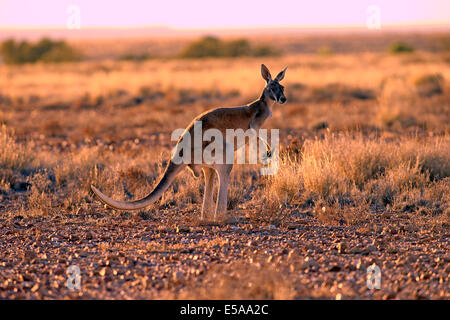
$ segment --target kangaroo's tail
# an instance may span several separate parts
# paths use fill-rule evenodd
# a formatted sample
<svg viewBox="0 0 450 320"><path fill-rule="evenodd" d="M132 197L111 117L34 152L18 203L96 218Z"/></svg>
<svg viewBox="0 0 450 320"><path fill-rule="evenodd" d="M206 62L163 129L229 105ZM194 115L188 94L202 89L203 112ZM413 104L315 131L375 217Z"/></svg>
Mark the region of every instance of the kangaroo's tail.
<svg viewBox="0 0 450 320"><path fill-rule="evenodd" d="M107 205L113 208L121 210L134 210L141 209L151 204L160 198L170 185L173 181L176 176L184 167L183 165L178 165L170 161L163 175L158 184L151 193L142 199L128 202L126 201L118 201L111 198L107 196L100 191L95 186L91 185L91 189L102 202Z"/></svg>

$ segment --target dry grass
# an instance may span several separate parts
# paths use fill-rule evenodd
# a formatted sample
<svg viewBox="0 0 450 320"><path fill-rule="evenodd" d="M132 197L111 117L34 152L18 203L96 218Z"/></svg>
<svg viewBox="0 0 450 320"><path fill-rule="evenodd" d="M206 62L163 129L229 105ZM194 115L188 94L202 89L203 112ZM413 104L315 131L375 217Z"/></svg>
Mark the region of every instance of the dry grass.
<svg viewBox="0 0 450 320"><path fill-rule="evenodd" d="M323 139L307 140L304 145L301 161L281 165L279 172L268 182L268 193L275 195L280 203L286 202L288 198L290 203L306 201L310 198L315 199L318 214L322 216L321 207L330 205L335 216L340 216L340 211L351 211L357 208L361 213L368 210L367 202L383 206L397 202L401 199L407 199L411 202L416 202L418 198L412 197L419 191L421 200L431 206L436 205L444 211L449 207L450 203L445 197L431 197L425 191L440 185L442 180L450 177L448 169L450 162L450 139L446 137L429 138L422 140L411 138L390 142L377 139L369 139L359 136L342 135L328 135Z"/></svg>
<svg viewBox="0 0 450 320"><path fill-rule="evenodd" d="M174 129L185 126L188 120L212 105L239 105L257 96L262 84L257 73L259 58L219 59L185 61L181 60L156 60L140 62L106 61L73 64L47 65L2 66L9 81L3 81L0 89L10 95L2 97L4 102L17 105L16 112L2 107L2 116L19 135L52 141L62 141L67 147L72 143L89 145L54 153L30 151L30 147L15 143L2 128L2 168L20 171L30 166L34 156L46 171L39 171L39 175L23 178L42 187L32 187L33 200L44 191L64 195L63 208L75 208L89 198L89 183L101 185L109 194L126 199L142 196L152 187L162 170L166 157L153 151L155 142L158 150L167 150L167 135ZM439 56L418 52L414 61L404 64L404 58L385 54L365 54L360 56L336 54L325 57L310 55L287 56L266 61L273 70L289 64L289 76L285 78L289 103L285 108L275 107L267 127L294 130L307 129L306 140L285 158L277 175L268 179L266 186L249 188L255 181L256 168L249 170L235 170L235 179L230 189L229 209L236 208L257 195L282 205L300 203L312 198L333 202L360 193L382 204L408 189L426 189L428 185L449 176L448 107L448 93L446 79L450 78L450 67L439 60ZM191 182L188 174L183 174L162 199L161 205L185 205L201 202L202 180ZM153 142L145 151L137 144L124 144L118 151L107 146L138 138ZM440 137L425 139L411 137L410 130L428 131ZM19 121L29 114L31 118L45 121L30 121L26 127ZM394 68L403 72L393 75L389 72ZM371 193L375 190L384 190L379 196ZM98 145L92 142L99 139L106 143Z"/></svg>
<svg viewBox="0 0 450 320"><path fill-rule="evenodd" d="M17 143L12 132L8 131L6 126L2 124L0 131L0 169L9 169L21 171L27 169L31 167L34 159L34 155L31 150L29 146L25 144Z"/></svg>
<svg viewBox="0 0 450 320"><path fill-rule="evenodd" d="M254 189L257 168L246 170L236 169L230 191L229 209L234 209L256 196L263 197L271 220L277 219L279 206L300 204L310 199L353 206L352 197L361 197L386 206L407 190L421 190L449 176L448 112L449 105L445 79L450 77L450 68L428 54L416 53L421 59L402 65L402 58L378 54L361 55L358 60L353 55L333 55L325 58L309 55L283 57L281 61L267 59L272 69L290 65L286 82L289 105L285 108L275 107L273 118L268 121L268 128L295 129L308 128L306 141L299 143L294 136L278 173ZM167 135L175 128L184 127L189 119L213 105L235 105L251 100L251 96L257 96L261 83L252 65L258 63L253 57L229 60L117 62L111 61L78 63L76 73L73 64L22 66L8 66L9 82L3 82L1 89L11 93L2 100L17 104L17 112L2 107L2 115L19 134L70 144L89 144L69 151L50 152L32 152L28 145L17 144L2 128L2 168L17 171L30 167L35 156L42 170L23 179L30 182L32 207L45 207L42 193L54 194L55 199L48 200L48 206L74 210L89 203L89 184L94 183L118 198L129 199L145 195L161 174L167 154L167 139L157 131ZM158 206L181 206L201 203L202 182L185 173L167 192ZM155 142L160 154L152 144L144 149L138 143L124 144L118 149L111 149L114 145L137 137ZM401 137L411 129L434 132L438 137L423 138ZM46 119L36 126L31 122L25 127L15 120L25 116L33 105L38 109L31 112L31 119ZM434 86L433 94L422 94L421 86ZM401 68L402 76L388 74L392 67ZM429 61L425 73L422 63L424 59ZM91 143L97 139L107 142L99 145ZM37 74L44 81L35 82Z"/></svg>
<svg viewBox="0 0 450 320"><path fill-rule="evenodd" d="M235 166L229 192L229 210L233 215L249 219L248 235L254 228L271 225L293 228L297 240L303 242L301 225L304 216L315 220L311 230L319 230L322 225L355 225L362 230L379 230L390 226L385 220L375 225L373 220L394 213L407 215L408 226L412 230L433 226L448 226L450 207L450 93L448 84L450 65L441 55L417 51L409 57L382 53L316 55L312 54L288 55L262 60L255 58L192 60L156 60L137 62L103 60L55 65L0 66L0 121L7 124L0 130L0 213L9 219L18 215L28 218L87 217L99 228L116 217L129 216L138 221L157 219L161 228L205 227L198 220L203 190L203 179L194 179L189 172L183 172L157 203L138 213L105 211L89 191L92 182L114 198L125 200L140 198L148 193L156 183L166 165L173 143L169 140L172 130L186 126L194 116L212 107L242 105L258 97L263 87L258 68L262 61L274 71L289 66L285 81L288 104L273 107L273 117L265 123L265 127L279 129L282 143L280 170L274 176L260 177L259 166ZM301 285L294 289L290 280L297 274L288 267L278 270L278 263L254 260L249 267L246 263L226 264L211 268L203 287L216 283L213 292L197 288L176 294L170 292L169 297L295 299ZM319 287L313 295L319 297L332 297L329 287ZM167 249L165 244L152 239L152 246ZM211 252L224 245L211 243ZM133 229L139 223L130 220ZM180 242L176 250L186 246Z"/></svg>

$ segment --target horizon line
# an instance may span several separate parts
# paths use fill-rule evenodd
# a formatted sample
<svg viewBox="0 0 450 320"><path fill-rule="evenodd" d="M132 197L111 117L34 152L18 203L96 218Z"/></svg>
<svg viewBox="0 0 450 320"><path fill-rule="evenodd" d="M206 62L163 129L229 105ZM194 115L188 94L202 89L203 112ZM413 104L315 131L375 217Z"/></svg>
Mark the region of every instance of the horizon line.
<svg viewBox="0 0 450 320"><path fill-rule="evenodd" d="M283 29L353 29L362 28L367 29L366 24L319 24L297 25L260 25L238 26L216 26L210 27L206 26L198 27L180 27L160 24L158 25L134 25L126 26L104 25L92 25L82 26L79 30L122 30L145 29L163 29L177 31L203 31L210 30L214 31L227 30L247 30L270 29L274 29L276 30ZM380 31L385 28L414 28L427 27L450 28L450 23L446 21L437 22L420 21L422 22L400 23L392 23L382 25ZM5 30L18 31L23 30L28 31L51 30L70 30L65 26L50 25L18 26L0 25L0 30Z"/></svg>

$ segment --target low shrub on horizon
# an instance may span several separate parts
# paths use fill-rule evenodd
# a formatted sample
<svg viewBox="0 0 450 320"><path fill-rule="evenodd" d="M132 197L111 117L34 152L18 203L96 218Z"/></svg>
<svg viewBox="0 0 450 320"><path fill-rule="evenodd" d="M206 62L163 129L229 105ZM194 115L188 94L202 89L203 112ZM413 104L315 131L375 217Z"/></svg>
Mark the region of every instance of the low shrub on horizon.
<svg viewBox="0 0 450 320"><path fill-rule="evenodd" d="M392 54L405 53L409 53L414 52L414 48L411 46L405 43L398 41L393 43L392 43L388 51Z"/></svg>
<svg viewBox="0 0 450 320"><path fill-rule="evenodd" d="M208 36L191 43L178 55L182 58L192 58L215 57L233 57L254 56L258 57L279 55L279 52L269 46L261 45L253 47L248 40L240 39L228 41L224 41L218 38L210 36Z"/></svg>
<svg viewBox="0 0 450 320"><path fill-rule="evenodd" d="M14 39L4 40L0 47L0 52L6 64L13 64L34 63L39 61L48 63L53 62L65 62L78 61L80 58L80 53L78 52L64 41L54 41L48 38L44 38L34 44L27 41L17 42Z"/></svg>

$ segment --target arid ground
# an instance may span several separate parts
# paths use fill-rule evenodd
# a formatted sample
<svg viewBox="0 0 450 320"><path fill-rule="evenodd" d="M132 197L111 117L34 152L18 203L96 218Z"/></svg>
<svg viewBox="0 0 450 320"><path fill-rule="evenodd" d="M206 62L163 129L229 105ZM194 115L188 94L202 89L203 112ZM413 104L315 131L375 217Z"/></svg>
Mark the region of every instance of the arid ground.
<svg viewBox="0 0 450 320"><path fill-rule="evenodd" d="M0 282L1 299L331 299L450 299L450 52L427 44L423 35L414 52L390 54L387 49L343 51L325 47L317 52L301 52L302 46L313 47L313 40L298 40L298 45L276 57L205 58L199 59L155 58L142 61L126 61L106 57L107 46L98 57L73 63L51 64L0 65ZM287 104L274 106L265 128L280 129L281 163L279 171L274 176L261 176L260 165L238 165L234 166L229 193L229 212L239 220L236 224L199 220L204 181L193 177L186 169L159 201L139 212L117 211L104 207L88 189L92 182L114 198L130 200L144 196L155 186L170 156L172 130L187 126L194 116L210 108L244 105L258 98L264 86L260 73L261 62L275 73L288 66L285 81ZM67 289L67 267L77 265L81 272L81 290ZM374 264L380 269L380 289L367 287L367 269ZM335 48L356 45L341 35ZM85 43L86 51L95 56L95 48Z"/></svg>

